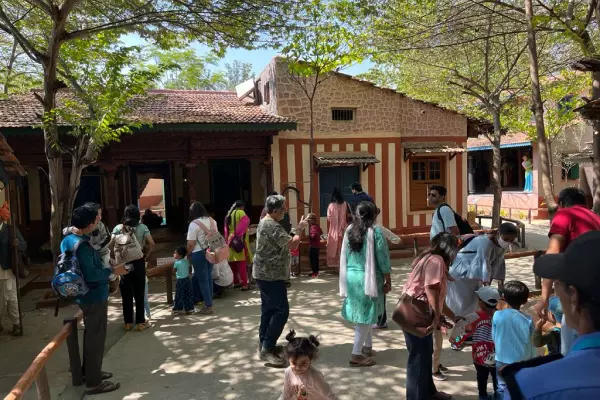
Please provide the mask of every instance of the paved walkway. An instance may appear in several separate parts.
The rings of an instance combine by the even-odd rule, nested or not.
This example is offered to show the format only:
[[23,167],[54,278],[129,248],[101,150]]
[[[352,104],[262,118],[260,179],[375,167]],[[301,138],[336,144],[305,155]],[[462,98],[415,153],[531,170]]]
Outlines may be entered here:
[[[264,367],[255,354],[260,311],[260,298],[258,292],[233,292],[225,298],[216,301],[217,313],[212,316],[171,316],[164,291],[164,278],[159,278],[150,284],[154,323],[149,331],[124,333],[121,328],[120,298],[111,297],[109,312],[109,331],[104,369],[113,372],[116,380],[122,385],[120,390],[111,394],[85,397],[102,400],[123,399],[277,399],[282,385],[283,371]],[[289,294],[291,308],[288,328],[295,328],[300,335],[321,334],[322,349],[320,358],[316,364],[342,399],[403,399],[405,391],[405,372],[407,354],[402,333],[392,322],[388,331],[376,331],[374,341],[378,366],[366,369],[350,368],[347,363],[353,342],[353,328],[340,317],[341,300],[337,294],[337,281],[334,276],[326,275],[314,280],[304,279],[295,280]],[[11,340],[5,333],[0,336],[0,395],[7,393],[37,354],[59,329],[63,318],[73,315],[78,309],[74,306],[62,308],[60,318],[54,318],[51,310],[39,310],[28,312],[25,319],[26,337]],[[449,380],[438,384],[438,388],[453,394],[458,399],[476,399],[475,373],[469,352],[453,352],[445,345],[441,362],[450,368]],[[80,399],[84,396],[81,388],[67,387],[70,380],[66,348],[62,347],[51,360],[48,367],[53,398]],[[507,261],[507,279],[520,279],[533,289],[532,257]],[[395,260],[393,280],[394,288],[388,299],[387,309],[391,312],[400,292],[400,287],[409,272],[410,260]],[[528,230],[529,247],[545,248],[545,229],[541,228]],[[24,398],[35,399],[34,385]]]

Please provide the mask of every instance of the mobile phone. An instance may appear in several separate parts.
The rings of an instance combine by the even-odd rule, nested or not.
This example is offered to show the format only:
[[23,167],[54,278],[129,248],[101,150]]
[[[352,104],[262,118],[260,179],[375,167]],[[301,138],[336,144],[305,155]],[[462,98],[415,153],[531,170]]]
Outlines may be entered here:
[[126,269],[129,273],[132,269],[133,271],[133,264],[128,264],[124,265],[125,271]]

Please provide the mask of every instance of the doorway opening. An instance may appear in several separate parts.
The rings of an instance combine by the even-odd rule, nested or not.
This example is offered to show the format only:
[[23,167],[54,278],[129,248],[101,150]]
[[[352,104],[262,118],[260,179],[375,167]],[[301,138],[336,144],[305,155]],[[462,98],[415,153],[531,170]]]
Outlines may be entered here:
[[[145,186],[138,199],[138,205],[142,218],[142,223],[148,226],[149,229],[157,228],[166,225],[166,212],[165,205],[164,180],[159,178],[148,178]],[[148,174],[139,174],[138,179],[143,182],[147,178],[143,175],[150,175]]]
[[251,205],[251,193],[250,189],[251,181],[251,168],[249,160],[243,159],[233,159],[231,160],[214,160],[210,161],[210,172],[212,193],[211,193],[214,217],[220,229],[224,223],[225,216],[233,203],[238,200],[243,200],[249,208]]

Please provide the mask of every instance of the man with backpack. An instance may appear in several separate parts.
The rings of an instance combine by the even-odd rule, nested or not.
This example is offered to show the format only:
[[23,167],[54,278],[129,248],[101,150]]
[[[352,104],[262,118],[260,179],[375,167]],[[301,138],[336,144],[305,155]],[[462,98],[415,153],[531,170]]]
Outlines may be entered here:
[[[78,295],[75,299],[83,313],[84,325],[85,325],[83,351],[83,375],[86,382],[86,394],[90,395],[110,392],[118,389],[121,385],[105,380],[110,378],[112,374],[101,371],[107,328],[107,313],[109,290],[109,276],[113,273],[117,275],[124,275],[128,271],[121,265],[106,269],[98,253],[89,243],[89,234],[95,230],[98,222],[97,217],[97,210],[85,206],[74,209],[72,217],[72,226],[77,229],[77,234],[72,233],[65,237],[61,244],[61,264],[59,270],[80,271],[87,290],[84,294]],[[69,268],[67,264],[77,264],[78,268]]]
[[475,233],[468,222],[461,215],[455,212],[446,202],[447,189],[443,186],[439,185],[433,185],[429,188],[428,197],[428,203],[435,208],[432,218],[432,223],[430,231],[430,239],[442,232],[447,232],[455,236]]

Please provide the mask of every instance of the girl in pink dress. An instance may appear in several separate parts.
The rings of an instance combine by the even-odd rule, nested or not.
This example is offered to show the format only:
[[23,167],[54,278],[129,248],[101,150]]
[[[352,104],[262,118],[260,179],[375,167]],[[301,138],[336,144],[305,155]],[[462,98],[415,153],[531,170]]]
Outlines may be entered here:
[[341,248],[343,236],[348,225],[348,220],[351,219],[351,214],[349,205],[344,200],[342,193],[338,188],[334,187],[331,196],[331,202],[328,207],[327,212],[327,218],[329,225],[327,240],[327,247],[326,251],[327,265],[335,268],[339,270]]
[[312,361],[316,359],[318,355],[319,342],[315,336],[303,337],[296,338],[294,329],[285,337],[289,342],[285,349],[285,353],[288,358],[290,366],[286,369],[284,377],[284,388],[279,400],[336,400],[338,398],[324,378],[323,374],[312,366]]

